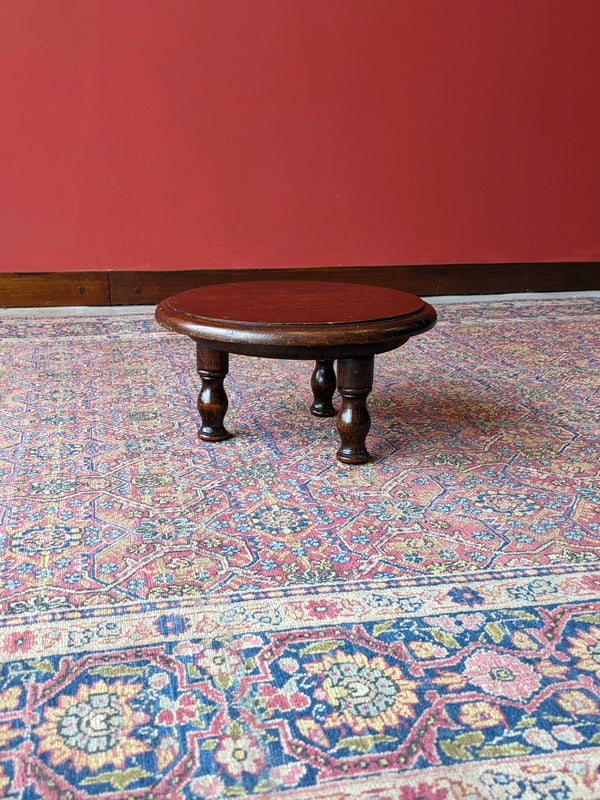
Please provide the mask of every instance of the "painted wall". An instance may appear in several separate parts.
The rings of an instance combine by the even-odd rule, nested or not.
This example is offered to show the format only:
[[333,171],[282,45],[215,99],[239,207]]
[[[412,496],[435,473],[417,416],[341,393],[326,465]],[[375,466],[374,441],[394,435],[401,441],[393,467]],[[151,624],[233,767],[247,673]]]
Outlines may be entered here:
[[0,5],[0,265],[1,271],[394,264],[600,259],[600,60],[598,56],[599,0],[182,0],[4,0]]

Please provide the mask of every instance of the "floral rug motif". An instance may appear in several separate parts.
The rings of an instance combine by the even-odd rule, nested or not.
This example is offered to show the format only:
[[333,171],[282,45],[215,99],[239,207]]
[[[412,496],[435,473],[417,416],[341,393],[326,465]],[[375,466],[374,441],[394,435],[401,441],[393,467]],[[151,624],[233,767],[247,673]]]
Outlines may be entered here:
[[311,363],[232,357],[228,380],[230,441],[207,445],[196,438],[198,383],[192,342],[158,327],[150,315],[0,317],[0,796],[10,798],[176,800],[273,797],[289,800],[595,800],[600,796],[600,298],[491,300],[439,305],[436,329],[377,359],[368,443],[374,462],[356,468],[336,462],[335,422],[309,416]]

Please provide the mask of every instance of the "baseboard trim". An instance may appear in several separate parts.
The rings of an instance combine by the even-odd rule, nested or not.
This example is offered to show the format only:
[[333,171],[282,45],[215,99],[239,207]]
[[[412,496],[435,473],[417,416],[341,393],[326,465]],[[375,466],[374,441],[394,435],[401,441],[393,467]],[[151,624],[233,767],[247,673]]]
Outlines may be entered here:
[[76,272],[14,273],[0,273],[0,307],[37,307],[91,305],[110,305],[109,273],[96,271]]
[[518,292],[566,292],[600,290],[600,262],[562,262],[558,263],[524,263],[351,267],[329,267],[274,269],[221,269],[158,271],[101,271],[22,273],[0,273],[0,307],[30,307],[88,305],[94,306],[154,304],[166,297],[183,290],[216,283],[276,279],[303,280],[347,281],[395,288],[425,296],[468,294],[500,294]]

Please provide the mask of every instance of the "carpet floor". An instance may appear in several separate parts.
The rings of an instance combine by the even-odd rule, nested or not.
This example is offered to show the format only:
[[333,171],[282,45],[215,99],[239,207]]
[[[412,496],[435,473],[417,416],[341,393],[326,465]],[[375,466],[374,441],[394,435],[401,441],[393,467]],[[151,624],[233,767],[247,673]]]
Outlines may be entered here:
[[375,461],[356,468],[337,464],[335,422],[309,416],[311,363],[232,357],[228,380],[230,441],[204,444],[196,438],[198,381],[191,341],[159,328],[149,314],[0,318],[0,796],[10,798],[148,800],[275,797],[284,800],[589,800],[600,798],[600,298],[491,300],[479,303],[443,304],[436,329],[377,359],[368,444]]

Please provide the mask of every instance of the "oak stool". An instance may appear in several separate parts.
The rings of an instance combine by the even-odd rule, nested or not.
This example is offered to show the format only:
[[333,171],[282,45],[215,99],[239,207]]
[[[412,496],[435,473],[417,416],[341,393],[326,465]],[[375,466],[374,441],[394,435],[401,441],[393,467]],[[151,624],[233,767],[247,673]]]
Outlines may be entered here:
[[[341,443],[337,453],[338,460],[346,464],[362,464],[370,459],[365,443],[371,423],[366,400],[372,388],[375,355],[399,347],[411,337],[430,329],[436,322],[436,312],[432,306],[417,296],[393,289],[342,282],[282,280],[217,284],[182,292],[161,302],[156,309],[156,319],[162,327],[190,336],[197,345],[197,369],[202,381],[198,404],[202,423],[198,435],[201,440],[216,442],[230,437],[223,423],[229,402],[223,384],[228,371],[229,353],[280,359],[312,360],[316,362],[311,381],[313,400],[310,411],[314,416],[329,417],[337,414],[331,402],[337,385],[342,400],[336,423]],[[333,366],[337,362],[337,379]]]

